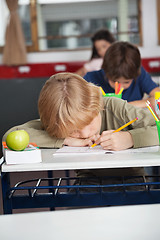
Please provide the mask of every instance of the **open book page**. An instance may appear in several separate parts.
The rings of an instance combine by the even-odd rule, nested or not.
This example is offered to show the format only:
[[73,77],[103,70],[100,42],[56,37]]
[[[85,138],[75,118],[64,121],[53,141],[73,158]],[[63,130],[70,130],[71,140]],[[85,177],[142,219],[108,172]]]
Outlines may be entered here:
[[105,150],[99,145],[95,146],[94,148],[88,147],[73,147],[65,146],[57,150],[55,154],[65,154],[63,153],[67,154],[65,153],[70,154],[94,154],[98,153],[96,154],[105,154],[106,152],[106,150]]
[[105,150],[99,145],[96,146],[92,148],[90,147],[73,147],[65,146],[57,150],[54,154],[54,155],[73,154],[102,154],[106,154],[115,153],[113,154],[120,153],[128,153],[145,152],[155,152],[159,151],[159,146],[149,147],[133,149],[133,148],[121,151],[113,151]]

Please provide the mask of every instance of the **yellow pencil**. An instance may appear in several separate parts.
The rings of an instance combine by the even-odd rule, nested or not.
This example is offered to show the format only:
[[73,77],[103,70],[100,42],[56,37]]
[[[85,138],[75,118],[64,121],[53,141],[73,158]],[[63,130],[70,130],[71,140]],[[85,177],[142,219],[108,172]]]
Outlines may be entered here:
[[125,124],[119,128],[114,131],[115,132],[113,133],[118,132],[123,129],[137,120],[138,120],[138,117],[136,117],[136,118]]
[[91,145],[92,148],[96,146],[98,144],[95,143]]
[[118,94],[121,94],[122,93],[124,89],[122,88],[121,88]]
[[[118,132],[123,129],[137,120],[138,120],[138,117],[136,117],[136,118],[130,121],[119,128],[114,131],[113,132],[113,133]],[[98,144],[93,143],[95,144],[91,144],[93,145],[90,147],[94,147]]]
[[102,92],[102,95],[105,96],[106,94],[102,88],[101,86],[100,88]]

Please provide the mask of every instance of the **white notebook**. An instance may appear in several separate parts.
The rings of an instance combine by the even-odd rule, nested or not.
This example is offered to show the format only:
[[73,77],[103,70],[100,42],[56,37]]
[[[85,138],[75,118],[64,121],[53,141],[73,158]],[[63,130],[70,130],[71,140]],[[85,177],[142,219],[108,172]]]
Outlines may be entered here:
[[127,153],[146,152],[155,152],[159,151],[159,146],[148,147],[142,148],[133,149],[133,148],[121,151],[113,151],[105,150],[99,145],[96,146],[92,148],[90,147],[74,147],[64,146],[56,151],[53,155],[59,156],[71,154],[73,155],[82,154],[107,154],[114,153],[112,154],[121,153]]

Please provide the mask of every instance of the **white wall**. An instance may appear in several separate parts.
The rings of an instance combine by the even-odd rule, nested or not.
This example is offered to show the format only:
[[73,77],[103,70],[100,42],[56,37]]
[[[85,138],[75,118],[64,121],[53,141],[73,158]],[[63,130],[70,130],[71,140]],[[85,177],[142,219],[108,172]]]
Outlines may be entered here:
[[[159,57],[160,57],[160,46],[158,46],[157,22],[157,17],[156,0],[142,0],[142,28],[143,42],[143,46],[139,48],[141,53],[142,58]],[[77,61],[87,61],[90,57],[90,52],[89,50],[86,50],[82,51],[68,51],[64,52],[60,51],[53,52],[29,53],[28,56],[28,63],[36,63],[55,62],[63,62],[68,61],[66,62]],[[2,64],[2,55],[0,55],[0,64]]]
[[140,47],[140,51],[143,58],[152,57],[160,57],[160,46],[158,46],[158,34],[157,30],[158,28],[157,24],[158,22],[157,15],[157,11],[156,0],[142,0],[142,29],[143,41],[143,45],[144,46]]

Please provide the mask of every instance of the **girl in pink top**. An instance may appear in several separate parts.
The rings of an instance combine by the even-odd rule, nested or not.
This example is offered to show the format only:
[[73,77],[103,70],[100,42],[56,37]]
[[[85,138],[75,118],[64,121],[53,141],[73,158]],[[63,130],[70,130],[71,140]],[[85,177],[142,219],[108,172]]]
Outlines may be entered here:
[[80,75],[80,76],[84,76],[87,72],[91,71],[100,70],[102,65],[103,59],[104,56],[106,51],[108,48],[115,40],[112,34],[106,29],[101,29],[95,33],[91,39],[92,43],[92,53],[90,61],[86,62],[83,67],[79,69],[76,73]]

